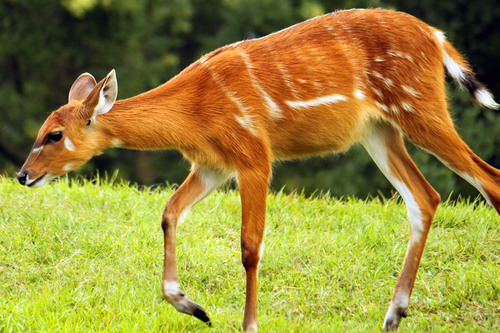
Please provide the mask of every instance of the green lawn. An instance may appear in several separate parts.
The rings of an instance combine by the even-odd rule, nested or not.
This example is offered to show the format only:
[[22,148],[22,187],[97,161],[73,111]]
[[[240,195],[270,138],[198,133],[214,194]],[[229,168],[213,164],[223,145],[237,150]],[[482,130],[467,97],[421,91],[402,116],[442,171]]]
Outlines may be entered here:
[[[65,179],[40,189],[23,188],[7,178],[0,178],[0,332],[232,332],[241,332],[244,300],[244,271],[240,261],[240,203],[237,191],[224,190],[214,193],[194,208],[178,231],[178,265],[181,287],[190,298],[204,306],[213,320],[213,327],[209,328],[196,319],[176,312],[161,296],[160,286],[163,242],[160,217],[173,188],[141,189],[123,184],[73,182]],[[380,329],[406,249],[409,227],[402,200],[306,199],[302,195],[269,194],[264,258],[260,265],[259,322],[260,332],[376,332]],[[494,210],[479,203],[457,203],[440,205],[428,240],[411,300],[408,318],[401,323],[400,332],[500,332],[500,219]]]

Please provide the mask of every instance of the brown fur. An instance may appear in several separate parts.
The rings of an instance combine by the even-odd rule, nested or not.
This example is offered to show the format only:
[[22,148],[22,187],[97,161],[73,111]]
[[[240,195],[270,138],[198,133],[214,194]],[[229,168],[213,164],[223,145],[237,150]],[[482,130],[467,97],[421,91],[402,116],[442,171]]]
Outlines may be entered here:
[[[425,180],[407,154],[400,131],[413,142],[434,154],[450,167],[473,183],[500,213],[500,172],[479,159],[463,142],[455,131],[447,109],[445,89],[444,54],[464,70],[465,78],[474,78],[469,65],[447,41],[440,40],[438,31],[410,15],[386,10],[354,10],[333,13],[307,21],[271,35],[226,46],[206,55],[165,84],[132,98],[116,101],[110,111],[93,117],[101,100],[101,92],[111,95],[110,76],[96,85],[89,76],[76,81],[70,93],[70,103],[54,112],[41,128],[34,147],[44,146],[43,150],[31,153],[22,170],[32,179],[48,174],[57,176],[77,167],[103,150],[118,143],[129,149],[178,149],[194,165],[190,176],[168,202],[162,221],[165,240],[165,259],[162,291],[166,299],[180,311],[193,315],[205,321],[209,320],[202,308],[179,291],[175,258],[175,232],[180,216],[235,173],[239,184],[242,204],[242,259],[247,275],[247,293],[243,329],[257,329],[257,269],[264,232],[267,188],[273,160],[342,151],[359,142],[363,142],[388,178],[407,193],[402,193],[409,208],[413,230],[407,254],[384,325],[385,330],[395,329],[404,315],[435,210],[440,197]],[[77,148],[73,151],[64,148],[63,142],[45,144],[47,134],[59,129]],[[485,88],[474,80],[470,93]],[[81,93],[90,84],[95,86],[90,93]],[[369,138],[378,142],[370,146]]]

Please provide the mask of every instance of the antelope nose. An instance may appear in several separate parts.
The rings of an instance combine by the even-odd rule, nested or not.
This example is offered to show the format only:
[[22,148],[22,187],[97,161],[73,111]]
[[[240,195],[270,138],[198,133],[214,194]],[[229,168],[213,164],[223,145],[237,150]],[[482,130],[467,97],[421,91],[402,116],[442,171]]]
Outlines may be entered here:
[[20,171],[17,175],[17,179],[21,185],[25,185],[26,183],[27,177],[27,173],[26,173],[22,171]]

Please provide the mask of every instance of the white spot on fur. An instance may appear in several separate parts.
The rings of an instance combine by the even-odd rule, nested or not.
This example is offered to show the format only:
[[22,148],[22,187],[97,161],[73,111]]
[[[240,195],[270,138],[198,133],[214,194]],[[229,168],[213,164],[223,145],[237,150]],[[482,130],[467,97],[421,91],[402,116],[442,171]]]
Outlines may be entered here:
[[407,102],[402,102],[402,105],[403,109],[409,112],[413,112],[414,110],[412,106]]
[[416,97],[417,95],[418,97],[418,92],[413,88],[409,86],[405,85],[400,86],[402,87],[402,88],[406,93]]
[[373,76],[383,81],[385,85],[389,87],[393,86],[393,80],[384,76],[380,73],[376,71],[372,71],[372,76]]
[[360,100],[365,100],[366,96],[364,92],[362,90],[356,89],[354,92],[355,97],[359,99]]
[[69,163],[67,164],[63,167],[63,171],[66,172],[68,172],[72,170],[74,165],[73,163]]
[[392,57],[395,57],[409,60],[409,61],[413,62],[413,58],[408,54],[400,51],[392,50],[394,51],[388,51],[387,54]]
[[377,107],[383,111],[387,113],[389,112],[389,107],[388,109],[387,105],[377,102],[376,103]]
[[35,148],[33,148],[32,152],[35,153],[37,153],[43,150],[45,146],[43,144],[42,146]]
[[64,141],[64,144],[66,148],[67,149],[71,151],[75,151],[76,149],[75,145],[73,143],[69,138],[70,137],[66,137]]
[[299,108],[309,108],[318,106],[323,105],[331,104],[340,102],[348,100],[347,99],[347,97],[343,95],[339,94],[335,94],[331,95],[325,96],[310,100],[302,101],[286,101],[287,104],[291,107],[296,109]]
[[121,147],[125,144],[124,143],[122,140],[115,138],[114,140],[113,138],[111,145],[112,143],[112,147]]
[[399,113],[400,109],[399,110],[398,106],[393,104],[393,105],[390,106],[391,113],[392,112],[396,114]]
[[384,76],[380,73],[376,71],[373,71],[371,72],[372,76],[373,76],[382,80],[384,79]]
[[373,91],[377,96],[382,97],[383,97],[383,93],[379,90],[376,88],[372,88]]

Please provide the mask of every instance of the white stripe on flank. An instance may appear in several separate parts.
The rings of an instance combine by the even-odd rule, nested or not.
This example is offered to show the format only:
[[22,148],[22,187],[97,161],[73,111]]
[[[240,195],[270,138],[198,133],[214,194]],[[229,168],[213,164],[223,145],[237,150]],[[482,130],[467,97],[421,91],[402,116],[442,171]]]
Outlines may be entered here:
[[251,79],[254,85],[259,92],[263,97],[267,105],[267,109],[272,119],[282,119],[282,112],[276,103],[272,99],[269,95],[262,87],[259,83],[257,78],[253,72],[253,66],[250,58],[248,54],[241,52],[241,55],[246,65]]
[[298,94],[293,85],[293,80],[291,76],[288,73],[286,69],[282,64],[278,64],[277,66],[280,73],[283,77],[285,84],[288,88],[294,97],[296,98]]
[[255,126],[255,124],[251,113],[240,99],[236,97],[234,92],[228,89],[227,85],[224,85],[223,81],[213,69],[209,67],[209,71],[212,78],[230,100],[237,106],[241,113],[241,115],[234,114],[235,118],[241,126],[250,131],[254,136],[258,136],[258,132]]
[[340,102],[348,100],[347,99],[347,97],[343,95],[339,94],[332,94],[334,95],[325,96],[310,100],[302,101],[286,101],[287,104],[291,107],[296,109],[299,108],[309,108],[313,107],[327,104],[331,104]]

